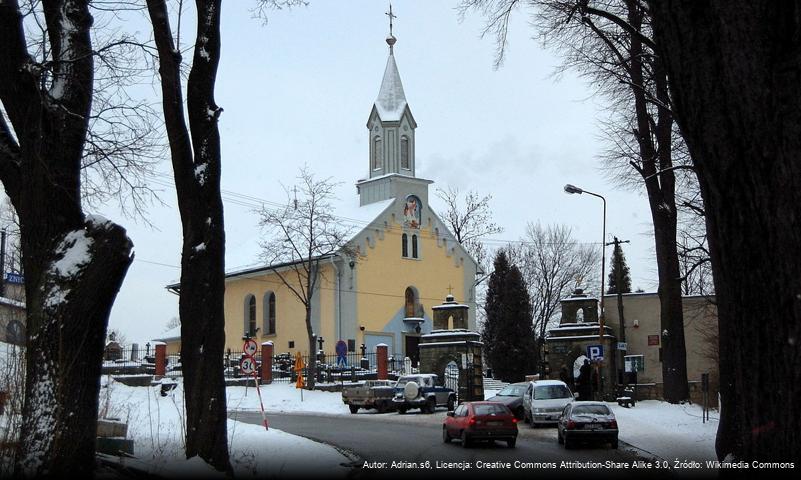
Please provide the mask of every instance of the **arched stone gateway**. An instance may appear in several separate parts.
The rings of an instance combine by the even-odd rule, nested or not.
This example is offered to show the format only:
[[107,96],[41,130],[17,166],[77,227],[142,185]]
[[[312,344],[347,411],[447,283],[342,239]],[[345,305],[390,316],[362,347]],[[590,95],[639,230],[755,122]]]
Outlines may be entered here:
[[[479,400],[484,400],[483,379],[483,365],[482,344],[479,334],[463,328],[448,329],[448,319],[452,317],[454,326],[466,325],[467,311],[469,307],[455,302],[453,296],[449,295],[443,305],[433,307],[435,330],[430,334],[421,336],[420,351],[420,373],[435,373],[444,385],[449,386],[448,382],[455,383],[459,402]],[[458,370],[457,381],[454,381],[454,374]]]
[[[574,383],[584,359],[588,358],[591,362],[597,392],[597,396],[612,394],[615,383],[615,352],[617,340],[613,330],[604,324],[603,329],[598,321],[597,308],[597,299],[588,296],[578,289],[572,296],[562,301],[562,318],[559,326],[549,330],[546,340],[549,356],[549,363],[553,372],[560,372],[563,366],[574,379]],[[589,348],[597,353],[603,351],[603,359],[590,358]],[[578,322],[578,312],[583,312],[583,322]]]

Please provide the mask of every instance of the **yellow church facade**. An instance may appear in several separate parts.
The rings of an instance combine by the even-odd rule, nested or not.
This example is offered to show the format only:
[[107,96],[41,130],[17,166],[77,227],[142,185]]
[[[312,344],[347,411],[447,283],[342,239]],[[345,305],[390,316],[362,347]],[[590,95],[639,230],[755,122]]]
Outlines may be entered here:
[[[347,216],[358,223],[345,247],[337,253],[319,259],[318,280],[311,302],[311,321],[315,336],[323,339],[323,351],[332,354],[339,340],[346,344],[349,352],[360,355],[362,346],[371,354],[379,343],[389,345],[389,354],[397,358],[410,357],[416,364],[420,337],[432,331],[432,307],[441,304],[450,293],[456,301],[469,306],[468,328],[476,330],[474,283],[479,265],[456,240],[446,225],[429,206],[429,187],[432,181],[416,177],[415,129],[417,125],[406,100],[393,52],[395,37],[388,37],[389,54],[379,93],[368,118],[369,151],[365,152],[368,175],[357,181],[358,208]],[[270,265],[227,273],[225,288],[225,347],[234,352],[241,350],[243,336],[250,336],[261,342],[273,341],[275,353],[309,354],[304,305],[283,282],[277,272],[291,273],[292,264]]]

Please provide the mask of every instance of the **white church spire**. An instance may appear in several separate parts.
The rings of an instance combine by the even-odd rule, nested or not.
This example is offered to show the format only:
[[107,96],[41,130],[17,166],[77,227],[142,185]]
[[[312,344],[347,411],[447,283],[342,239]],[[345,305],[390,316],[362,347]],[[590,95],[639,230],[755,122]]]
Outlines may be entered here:
[[394,46],[397,40],[392,31],[394,16],[391,5],[388,12],[390,31],[385,41],[390,49],[379,93],[373,105],[366,125],[369,131],[369,177],[356,183],[360,194],[360,204],[364,205],[400,195],[402,190],[409,194],[410,187],[421,200],[427,201],[427,186],[431,181],[416,178],[415,133],[417,126],[407,101],[394,55]]

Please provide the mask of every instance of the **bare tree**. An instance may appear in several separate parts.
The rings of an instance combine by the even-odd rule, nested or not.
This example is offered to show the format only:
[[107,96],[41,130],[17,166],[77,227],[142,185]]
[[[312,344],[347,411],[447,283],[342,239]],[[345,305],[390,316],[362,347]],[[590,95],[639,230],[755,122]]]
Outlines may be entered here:
[[600,256],[597,248],[580,244],[572,237],[571,229],[563,225],[555,225],[544,227],[539,224],[528,223],[525,238],[518,243],[510,245],[507,250],[511,263],[519,266],[527,286],[531,300],[534,331],[537,340],[539,360],[542,360],[542,349],[548,328],[553,326],[560,309],[560,301],[569,296],[575,288],[594,285],[598,275]]
[[298,177],[300,182],[292,191],[287,190],[288,203],[284,209],[263,208],[260,212],[260,225],[271,238],[262,243],[262,257],[270,268],[287,288],[304,307],[309,352],[308,389],[314,389],[316,370],[314,358],[317,346],[317,336],[312,327],[312,300],[324,276],[320,265],[336,256],[355,257],[356,252],[346,244],[353,229],[343,225],[332,213],[334,209],[331,204],[337,184],[329,178],[319,180],[304,166]]
[[100,369],[109,312],[132,258],[132,245],[122,227],[100,217],[86,216],[81,205],[82,168],[92,112],[96,52],[92,46],[91,28],[93,20],[87,0],[51,0],[41,4],[42,19],[48,29],[46,62],[29,48],[25,33],[25,15],[17,0],[0,1],[0,95],[4,114],[0,114],[0,179],[19,217],[27,310],[26,381],[15,473],[26,476],[91,476],[93,470]]
[[797,2],[688,1],[650,2],[656,41],[665,60],[675,112],[689,148],[703,194],[710,257],[713,271],[719,318],[721,392],[722,410],[716,446],[718,458],[801,463],[801,410],[787,406],[797,404],[801,391],[801,359],[799,347],[801,332],[801,255],[797,254],[801,239],[801,134],[801,98],[798,94],[798,81],[801,16]]
[[487,250],[482,240],[485,237],[503,232],[503,228],[493,222],[493,215],[489,203],[493,199],[491,195],[480,196],[476,191],[469,191],[462,198],[458,189],[450,186],[447,190],[437,189],[437,196],[445,202],[446,210],[444,214],[445,220],[458,243],[462,245],[476,261],[484,276],[475,280],[476,286],[488,277],[489,266]]
[[218,121],[223,109],[215,103],[214,88],[220,56],[220,18],[221,0],[196,0],[197,20],[193,59],[187,80],[186,108],[189,122],[187,126],[184,110],[182,67],[182,55],[175,43],[165,0],[148,0],[147,5],[157,47],[165,124],[170,145],[174,177],[183,233],[179,309],[181,324],[181,359],[183,364],[186,414],[186,458],[198,456],[220,471],[232,472],[228,449],[226,396],[222,359],[224,352],[224,317],[225,241],[223,207],[220,189],[221,161]]
[[[680,140],[674,120],[667,88],[667,77],[662,58],[656,54],[648,11],[643,0],[533,0],[526,3],[533,8],[533,22],[545,43],[557,49],[564,59],[563,68],[574,69],[590,81],[597,90],[609,100],[612,114],[605,126],[605,133],[611,145],[607,158],[622,183],[635,184],[646,190],[652,217],[659,284],[662,349],[663,396],[669,401],[677,402],[689,399],[681,290],[681,280],[677,244],[676,169],[692,168],[676,160],[690,160],[674,153],[674,144]],[[485,33],[496,34],[498,50],[496,66],[502,62],[509,19],[520,0],[463,0],[461,10],[480,9],[488,18]]]

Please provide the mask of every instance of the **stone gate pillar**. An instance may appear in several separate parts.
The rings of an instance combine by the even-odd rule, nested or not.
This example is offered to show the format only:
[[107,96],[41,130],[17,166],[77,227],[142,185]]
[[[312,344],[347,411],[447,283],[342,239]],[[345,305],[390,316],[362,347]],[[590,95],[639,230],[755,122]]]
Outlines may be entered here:
[[165,376],[166,372],[166,344],[162,342],[155,342],[155,376],[160,377]]
[[376,346],[377,375],[378,380],[388,380],[388,346],[385,344],[380,344]]
[[261,380],[262,384],[272,384],[272,371],[274,351],[274,346],[273,342],[270,341],[262,343],[262,349],[261,356],[262,360],[261,371]]

